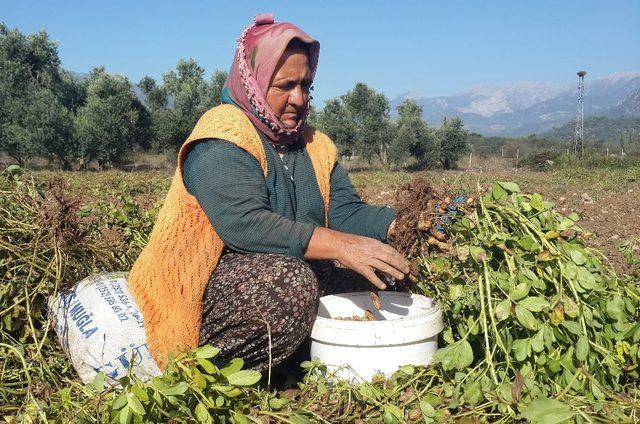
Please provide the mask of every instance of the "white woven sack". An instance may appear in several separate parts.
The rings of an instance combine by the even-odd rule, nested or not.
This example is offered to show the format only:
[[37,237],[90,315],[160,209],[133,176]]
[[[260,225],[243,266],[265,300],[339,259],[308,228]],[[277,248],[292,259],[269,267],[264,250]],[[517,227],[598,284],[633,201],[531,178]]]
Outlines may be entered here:
[[84,383],[91,382],[99,371],[112,379],[116,380],[126,375],[130,368],[135,376],[145,380],[161,373],[151,354],[147,345],[142,314],[127,287],[127,273],[121,272],[96,274],[83,280],[70,290],[65,291],[50,299],[49,308],[49,315],[63,350],[67,355]]

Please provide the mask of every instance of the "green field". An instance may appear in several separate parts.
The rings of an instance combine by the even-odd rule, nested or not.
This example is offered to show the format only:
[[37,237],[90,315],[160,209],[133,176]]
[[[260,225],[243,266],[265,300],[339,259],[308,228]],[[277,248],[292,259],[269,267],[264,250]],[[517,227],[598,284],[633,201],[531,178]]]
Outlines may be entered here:
[[[146,240],[170,182],[170,171],[136,172],[39,172],[21,175],[1,174],[0,304],[0,415],[8,422],[158,422],[252,422],[484,422],[505,422],[526,418],[536,422],[590,422],[633,421],[638,413],[638,342],[640,338],[637,240],[621,252],[620,245],[640,234],[640,169],[583,169],[536,172],[505,167],[427,173],[432,184],[452,194],[465,193],[475,195],[478,185],[499,197],[504,190],[491,184],[495,181],[516,181],[524,193],[538,193],[555,204],[554,210],[534,196],[512,194],[517,202],[491,200],[481,207],[477,227],[451,229],[455,256],[432,252],[420,258],[422,273],[415,290],[437,298],[445,313],[448,329],[441,335],[440,346],[447,348],[435,365],[427,368],[405,367],[390,380],[361,385],[330,384],[320,374],[322,364],[304,363],[308,375],[295,388],[267,387],[265,374],[257,385],[254,373],[228,379],[222,371],[201,362],[216,352],[204,350],[181,358],[154,384],[123,381],[124,391],[99,381],[82,387],[47,324],[45,306],[46,296],[99,270],[128,270]],[[395,191],[417,176],[408,172],[352,171],[352,180],[364,199],[372,203],[396,205]],[[570,274],[555,273],[576,258],[594,280],[578,291],[573,304],[592,311],[582,327],[558,325],[558,294],[572,285]],[[503,237],[520,278],[536,279],[523,268],[538,269],[546,285],[531,285],[521,304],[505,275],[505,262],[489,240],[499,233]],[[582,216],[570,245],[533,234],[530,242],[524,231],[550,231],[574,211]],[[546,347],[535,340],[549,325],[555,334]],[[539,222],[522,204],[536,205],[549,220]],[[544,258],[545,242],[562,251],[556,259]],[[528,255],[542,245],[534,263]],[[562,301],[567,315],[571,302]],[[523,222],[510,222],[511,213]],[[585,319],[581,308],[575,317]],[[582,242],[595,250],[583,250]]]

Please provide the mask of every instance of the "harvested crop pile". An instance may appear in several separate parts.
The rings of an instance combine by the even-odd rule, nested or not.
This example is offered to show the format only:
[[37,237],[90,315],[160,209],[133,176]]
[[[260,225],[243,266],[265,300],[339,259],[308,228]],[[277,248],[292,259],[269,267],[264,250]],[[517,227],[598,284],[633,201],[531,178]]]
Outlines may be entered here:
[[491,192],[480,198],[476,209],[455,222],[447,229],[456,247],[451,255],[426,258],[422,260],[423,277],[419,284],[420,292],[438,299],[444,311],[448,327],[442,336],[446,346],[436,354],[435,361],[441,364],[445,372],[467,371],[461,396],[471,406],[490,400],[500,412],[516,415],[522,405],[537,399],[547,399],[542,403],[533,404],[552,406],[551,398],[557,398],[570,405],[564,408],[567,416],[609,415],[613,412],[605,399],[615,399],[622,404],[638,406],[632,393],[637,393],[640,331],[640,292],[633,280],[618,278],[600,255],[585,248],[575,214],[563,216],[555,212],[552,204],[536,194],[522,194],[515,183],[494,183]]
[[[312,360],[302,364],[308,374],[296,389],[279,392],[257,385],[259,373],[242,369],[242,361],[214,365],[215,349],[207,346],[177,358],[162,376],[145,383],[126,378],[117,389],[98,377],[92,385],[81,386],[48,331],[44,300],[58,285],[77,281],[94,271],[126,269],[147,238],[154,215],[142,214],[123,186],[120,206],[98,202],[94,205],[77,205],[48,193],[48,185],[35,183],[28,175],[3,174],[0,178],[0,363],[0,417],[9,422],[200,422],[204,423],[329,422],[509,422],[525,419],[535,423],[584,422],[633,422],[639,416],[640,292],[633,276],[617,277],[601,255],[584,247],[577,215],[562,216],[539,195],[522,194],[514,183],[495,183],[489,193],[472,193],[476,201],[456,205],[448,220],[439,218],[445,211],[440,206],[450,195],[419,185],[400,193],[399,217],[408,216],[393,242],[413,259],[417,282],[411,290],[437,299],[447,322],[431,367],[404,366],[390,379],[355,385],[343,381],[328,383],[324,366]],[[39,216],[56,217],[55,203],[74,218],[46,228],[37,224]],[[114,248],[102,244],[105,231],[114,231],[125,240]],[[74,235],[67,244],[56,235],[62,233]],[[436,229],[446,237],[442,240],[431,232],[437,219]],[[52,209],[44,212],[46,199],[52,199]],[[630,248],[628,261],[639,261]],[[430,237],[448,245],[429,244]]]
[[[58,346],[47,319],[47,299],[61,287],[71,285],[90,274],[102,270],[128,269],[146,239],[136,224],[150,219],[131,204],[115,205],[99,203],[91,209],[65,197],[65,185],[59,178],[37,183],[32,176],[14,168],[9,172],[0,173],[0,416],[8,416],[21,411],[20,406],[40,404],[34,411],[60,408],[61,404],[53,401],[60,398],[60,392],[78,384],[73,369]],[[124,222],[128,222],[126,230],[129,236],[126,250],[120,251],[105,243],[101,231],[120,226]]]
[[444,226],[454,217],[475,206],[473,197],[460,196],[455,198],[433,187],[424,175],[420,175],[401,187],[396,193],[396,216],[395,233],[388,243],[409,258],[415,258],[423,256],[430,251],[448,252],[452,246],[446,242],[448,238]]
[[377,310],[380,310],[382,307],[382,303],[378,293],[371,291],[370,294],[370,296],[372,303]]
[[[347,321],[376,321],[374,314],[369,309],[365,309],[364,315],[360,316],[355,314],[350,317],[335,317],[334,319],[338,320]],[[382,309],[382,304],[381,300],[379,296],[375,291],[369,292],[372,303],[374,307],[378,310]]]
[[375,321],[376,319],[372,312],[371,311],[367,309],[365,312],[363,316],[358,316],[360,315],[355,314],[350,317],[337,317],[333,319],[344,321]]

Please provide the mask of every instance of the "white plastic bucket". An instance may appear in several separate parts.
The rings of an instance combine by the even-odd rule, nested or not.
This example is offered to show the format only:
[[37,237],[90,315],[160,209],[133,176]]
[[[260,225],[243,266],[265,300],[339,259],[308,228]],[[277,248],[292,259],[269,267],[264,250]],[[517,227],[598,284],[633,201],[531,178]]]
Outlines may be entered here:
[[[443,329],[442,313],[434,300],[417,294],[394,292],[378,292],[383,307],[379,311],[374,307],[369,292],[358,292],[321,297],[317,318],[311,332],[311,357],[320,359],[327,367],[329,374],[350,381],[370,380],[374,374],[379,373],[389,376],[403,365],[428,365],[437,348],[437,336]],[[377,321],[349,321],[333,319],[339,317],[363,316],[368,308],[374,315]]]

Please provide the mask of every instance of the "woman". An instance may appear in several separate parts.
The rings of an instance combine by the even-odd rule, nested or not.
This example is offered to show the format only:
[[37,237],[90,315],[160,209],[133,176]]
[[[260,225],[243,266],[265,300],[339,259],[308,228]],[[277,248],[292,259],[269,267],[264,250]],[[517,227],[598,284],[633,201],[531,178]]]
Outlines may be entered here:
[[239,40],[234,61],[222,94],[223,104],[205,113],[179,151],[177,170],[149,241],[129,274],[129,286],[143,313],[149,347],[160,367],[165,366],[168,354],[208,342],[221,349],[219,360],[242,357],[249,368],[266,369],[271,354],[273,366],[285,360],[306,337],[312,326],[321,294],[358,289],[339,284],[339,272],[332,260],[361,275],[381,290],[387,288],[375,271],[400,280],[410,271],[406,259],[383,242],[393,229],[393,212],[390,208],[369,206],[360,200],[344,169],[337,163],[337,152],[332,141],[325,135],[305,125],[311,87],[318,61],[319,43],[291,23],[274,23],[272,15],[258,15]]

